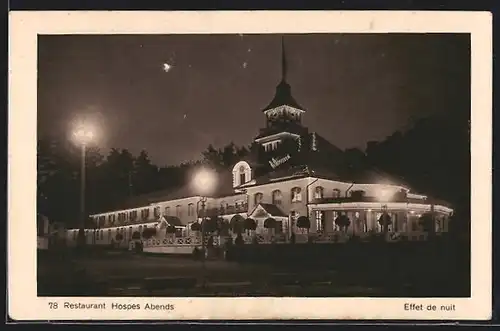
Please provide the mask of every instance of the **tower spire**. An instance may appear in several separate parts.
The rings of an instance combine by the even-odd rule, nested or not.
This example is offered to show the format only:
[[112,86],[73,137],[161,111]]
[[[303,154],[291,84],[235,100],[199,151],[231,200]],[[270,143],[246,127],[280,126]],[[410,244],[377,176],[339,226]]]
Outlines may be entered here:
[[287,77],[287,68],[286,55],[284,41],[284,37],[283,35],[281,39],[282,45],[282,81],[285,82]]

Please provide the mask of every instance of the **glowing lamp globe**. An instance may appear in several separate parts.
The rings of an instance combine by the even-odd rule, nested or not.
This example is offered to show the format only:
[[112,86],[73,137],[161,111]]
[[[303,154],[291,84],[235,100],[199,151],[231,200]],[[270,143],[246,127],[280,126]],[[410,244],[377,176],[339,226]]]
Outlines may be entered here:
[[213,171],[206,169],[202,169],[194,175],[193,182],[194,187],[197,193],[201,195],[206,195],[211,193],[214,191],[216,184],[216,175]]
[[88,129],[82,128],[78,128],[74,133],[74,137],[77,143],[83,144],[87,144],[88,143],[94,139],[94,135],[92,131]]
[[380,190],[377,195],[380,202],[381,201],[386,201],[390,200],[393,195],[393,192],[390,190],[386,188],[384,188]]

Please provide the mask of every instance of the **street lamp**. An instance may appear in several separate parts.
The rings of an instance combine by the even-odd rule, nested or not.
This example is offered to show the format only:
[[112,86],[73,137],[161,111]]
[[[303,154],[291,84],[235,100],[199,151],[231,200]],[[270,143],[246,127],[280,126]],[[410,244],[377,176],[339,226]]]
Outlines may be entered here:
[[80,231],[85,231],[85,185],[86,181],[85,177],[86,163],[86,148],[89,143],[93,140],[94,136],[93,132],[88,128],[81,126],[73,134],[76,141],[81,147],[81,174],[80,178],[81,182],[80,185]]
[[202,245],[202,263],[203,273],[202,271],[203,282],[204,284],[205,264],[205,239],[204,232],[206,225],[206,208],[207,195],[210,195],[214,191],[216,184],[216,174],[212,171],[205,168],[201,168],[194,176],[193,181],[193,185],[195,190],[201,197],[200,201],[197,203],[201,203],[202,212],[201,227],[202,239],[201,237]]

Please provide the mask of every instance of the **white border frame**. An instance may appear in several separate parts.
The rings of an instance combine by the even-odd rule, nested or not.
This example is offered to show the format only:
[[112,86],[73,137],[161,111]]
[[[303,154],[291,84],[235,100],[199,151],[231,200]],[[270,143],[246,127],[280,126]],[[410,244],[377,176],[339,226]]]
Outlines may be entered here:
[[[280,11],[226,12],[41,12],[10,12],[9,19],[9,88],[8,203],[8,262],[9,316],[17,320],[164,319],[395,319],[429,320],[486,319],[491,318],[492,244],[491,237],[492,211],[491,186],[492,162],[492,15],[488,12],[330,11],[290,12]],[[37,34],[167,34],[248,33],[387,33],[391,32],[406,33],[451,32],[471,33],[471,110],[471,162],[472,264],[472,294],[470,298],[414,298],[410,299],[400,298],[243,298],[48,298],[36,296],[36,213],[37,61]],[[111,302],[144,304],[152,301],[159,304],[174,304],[174,311],[113,310],[109,307]],[[61,306],[64,301],[87,303],[107,303],[109,308],[105,310],[89,310],[49,309],[48,302],[55,302]],[[457,310],[449,312],[404,311],[404,303],[446,305],[455,304]],[[26,240],[12,240],[19,237]]]

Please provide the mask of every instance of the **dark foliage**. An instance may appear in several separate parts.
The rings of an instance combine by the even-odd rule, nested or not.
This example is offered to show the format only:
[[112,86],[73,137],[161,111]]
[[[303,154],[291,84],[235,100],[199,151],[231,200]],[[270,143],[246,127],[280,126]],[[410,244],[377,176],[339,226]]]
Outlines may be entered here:
[[244,222],[244,229],[247,230],[256,230],[257,225],[255,220],[254,220],[251,218],[246,218]]
[[147,228],[143,230],[143,235],[142,233],[143,238],[148,239],[149,239],[156,235],[156,228]]
[[309,218],[305,216],[300,216],[297,221],[297,227],[300,228],[305,229],[309,229],[311,225],[310,222]]
[[194,231],[198,232],[201,231],[201,227],[200,223],[192,223],[191,226],[191,230]]

